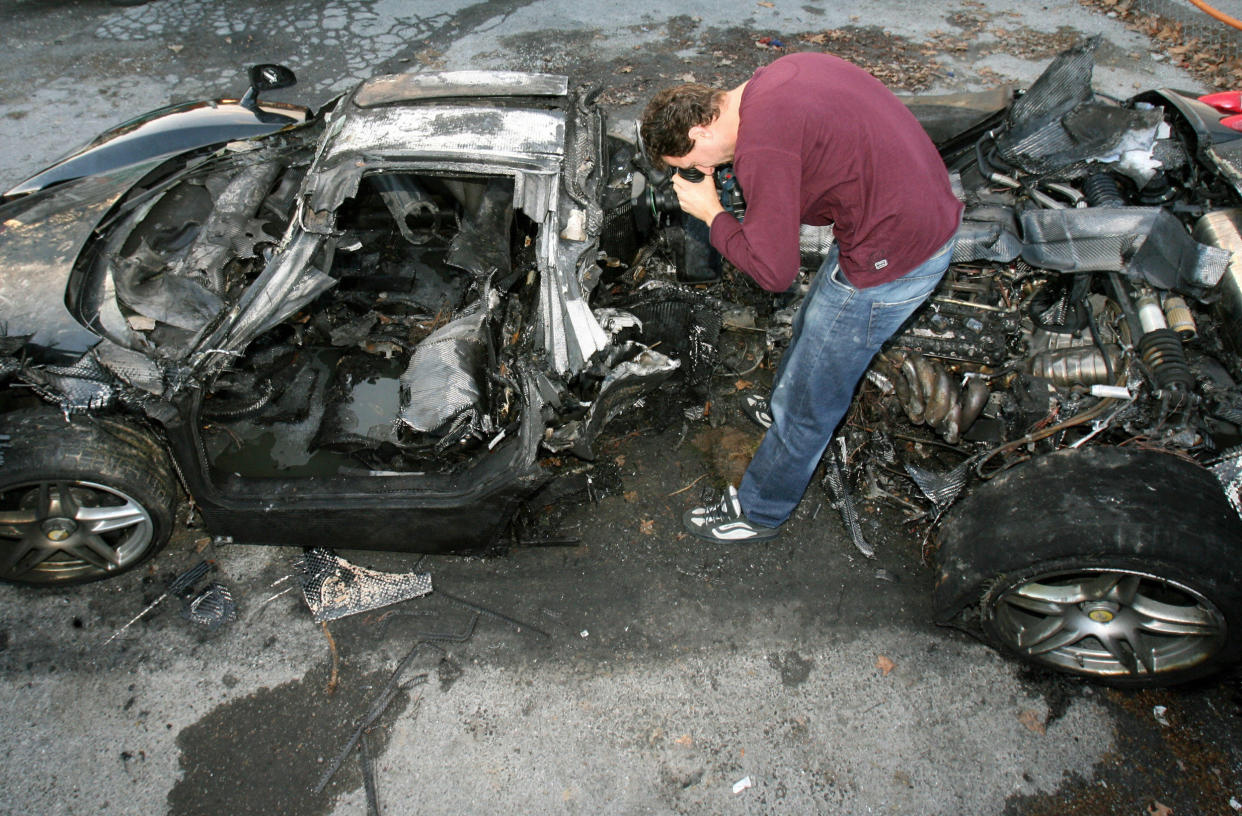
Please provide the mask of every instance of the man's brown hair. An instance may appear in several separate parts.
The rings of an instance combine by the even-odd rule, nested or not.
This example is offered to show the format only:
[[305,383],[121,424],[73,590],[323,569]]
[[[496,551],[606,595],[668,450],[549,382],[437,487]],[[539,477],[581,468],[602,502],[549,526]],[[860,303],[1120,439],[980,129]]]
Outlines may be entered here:
[[644,110],[640,131],[648,156],[658,170],[664,166],[662,156],[681,157],[690,152],[694,145],[688,134],[691,127],[708,125],[720,115],[724,93],[702,84],[690,83],[675,86],[664,90],[654,96]]

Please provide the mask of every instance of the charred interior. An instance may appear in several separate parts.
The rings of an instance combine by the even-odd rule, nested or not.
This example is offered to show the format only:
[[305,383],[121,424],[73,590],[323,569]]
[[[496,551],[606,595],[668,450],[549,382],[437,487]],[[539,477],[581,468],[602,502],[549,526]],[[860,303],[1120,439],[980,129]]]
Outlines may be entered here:
[[357,194],[340,208],[326,270],[335,284],[285,322],[263,334],[233,366],[218,375],[202,401],[203,433],[214,466],[239,475],[318,474],[358,471],[413,472],[450,469],[518,420],[521,407],[506,361],[517,338],[511,331],[534,305],[536,225],[513,205],[513,179],[493,176],[379,173],[365,176]]
[[[80,285],[69,293],[78,318],[107,338],[70,367],[32,366],[13,368],[66,412],[122,408],[164,418],[172,408],[195,428],[192,446],[213,482],[240,496],[244,479],[462,474],[522,436],[519,471],[534,465],[536,448],[593,458],[592,444],[605,425],[681,370],[695,399],[706,395],[720,327],[718,302],[677,284],[677,272],[632,218],[632,148],[604,135],[600,111],[565,89],[565,78],[499,74],[497,107],[437,101],[445,91],[434,78],[406,77],[395,86],[381,77],[375,99],[364,88],[300,131],[191,153],[162,163],[128,188],[90,237],[75,266]],[[507,82],[521,95],[536,88],[549,102],[530,110],[503,98]]]

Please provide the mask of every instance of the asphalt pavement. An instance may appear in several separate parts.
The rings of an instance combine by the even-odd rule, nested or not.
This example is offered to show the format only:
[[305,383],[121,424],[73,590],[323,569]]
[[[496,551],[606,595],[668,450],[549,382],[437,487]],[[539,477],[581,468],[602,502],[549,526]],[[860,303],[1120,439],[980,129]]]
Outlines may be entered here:
[[[366,736],[380,813],[441,813],[1224,814],[1242,810],[1242,701],[1233,678],[1183,690],[1125,693],[1029,671],[974,641],[930,623],[930,572],[921,560],[919,532],[891,511],[864,518],[879,558],[859,557],[823,490],[814,484],[782,538],[769,546],[721,547],[681,536],[679,514],[698,500],[697,479],[724,476],[757,437],[736,414],[717,425],[652,426],[638,415],[622,420],[600,444],[614,479],[566,511],[557,528],[573,545],[520,547],[485,557],[427,557],[340,551],[368,568],[430,571],[436,590],[424,599],[321,626],[313,621],[291,577],[299,550],[219,544],[189,519],[150,567],[92,586],[46,592],[0,585],[0,814],[364,814],[368,797],[358,753],[350,753],[322,791],[315,790],[400,666],[399,686]],[[185,100],[241,94],[248,64],[279,61],[296,70],[300,83],[270,97],[318,105],[370,74],[442,68],[503,68],[565,72],[599,84],[621,130],[656,88],[690,78],[723,85],[827,30],[853,60],[904,67],[887,79],[904,92],[942,92],[1029,83],[1058,50],[1089,34],[1103,34],[1095,84],[1118,97],[1154,86],[1205,88],[1142,33],[1077,2],[861,2],[631,2],[505,0],[491,3],[307,0],[267,4],[160,0],[127,8],[96,1],[0,0],[0,187],[8,187],[106,128],[146,110]],[[178,572],[207,558],[239,603],[239,619],[215,631],[195,626],[168,600],[109,642]]]

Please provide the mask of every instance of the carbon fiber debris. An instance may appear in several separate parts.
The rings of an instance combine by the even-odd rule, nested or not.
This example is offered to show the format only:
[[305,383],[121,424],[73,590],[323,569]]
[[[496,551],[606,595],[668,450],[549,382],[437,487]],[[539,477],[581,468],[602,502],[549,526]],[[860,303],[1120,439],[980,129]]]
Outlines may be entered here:
[[312,548],[296,563],[302,574],[301,583],[304,597],[315,622],[334,620],[428,594],[433,590],[430,573],[395,574],[375,571],[359,567],[323,548]]

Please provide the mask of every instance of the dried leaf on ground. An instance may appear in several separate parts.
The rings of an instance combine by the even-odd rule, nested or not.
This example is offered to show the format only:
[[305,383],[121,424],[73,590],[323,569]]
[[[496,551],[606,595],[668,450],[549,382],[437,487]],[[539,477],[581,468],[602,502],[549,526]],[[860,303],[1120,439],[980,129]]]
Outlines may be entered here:
[[748,389],[752,387],[753,383],[744,379],[740,379],[735,382],[735,386],[736,390],[740,391]]
[[881,672],[883,676],[887,677],[892,670],[894,669],[896,664],[886,656],[881,655],[877,657],[875,665]]
[[655,530],[655,524],[653,519],[644,519],[640,521],[639,529],[642,534],[647,535],[653,535]]
[[637,491],[627,491],[623,493],[623,497],[626,502],[632,503],[637,501],[638,497]]
[[1018,719],[1021,724],[1034,733],[1042,735],[1046,733],[1046,726],[1044,721],[1040,714],[1034,710],[1024,710],[1018,715]]
[[1173,812],[1171,808],[1157,801],[1153,801],[1152,804],[1148,806],[1148,811],[1149,816],[1173,816]]
[[675,738],[674,743],[680,746],[687,747],[691,747],[693,744],[693,738],[688,734]]

